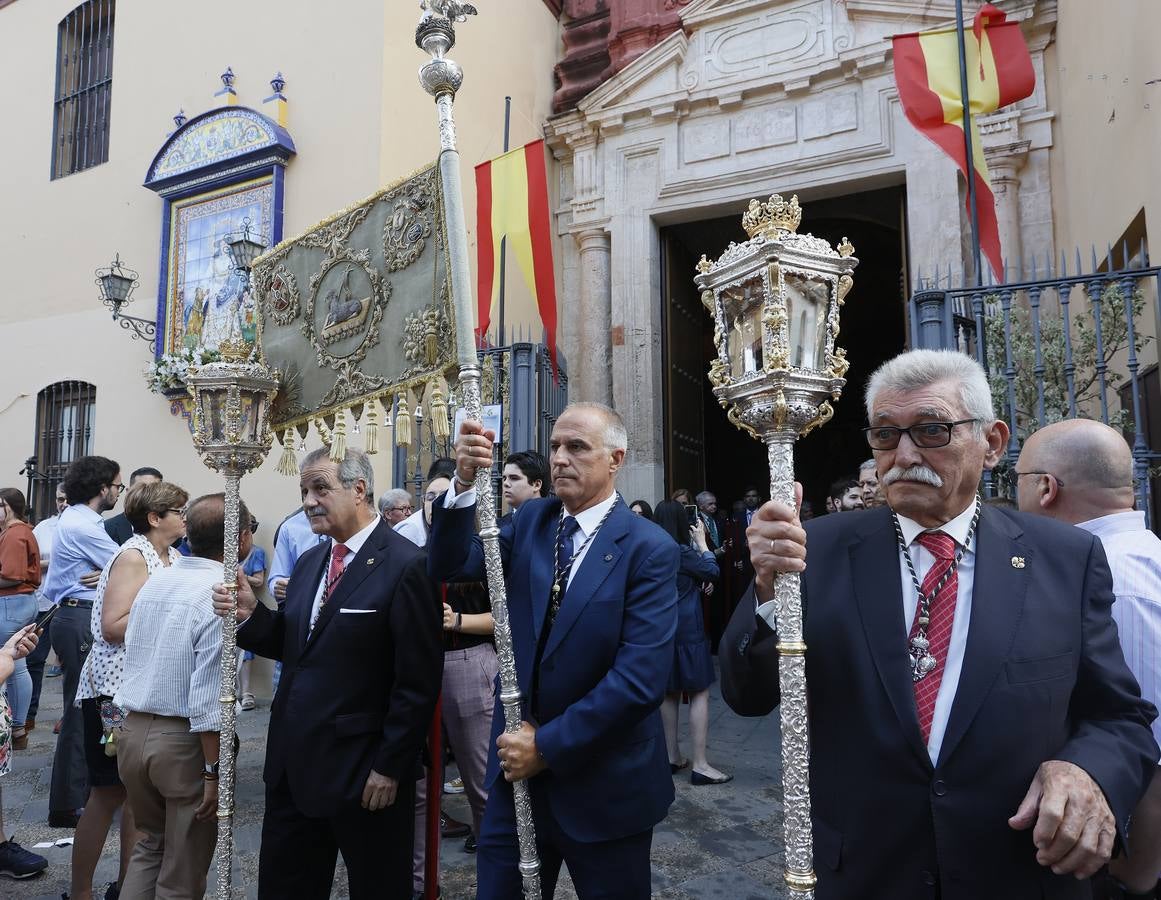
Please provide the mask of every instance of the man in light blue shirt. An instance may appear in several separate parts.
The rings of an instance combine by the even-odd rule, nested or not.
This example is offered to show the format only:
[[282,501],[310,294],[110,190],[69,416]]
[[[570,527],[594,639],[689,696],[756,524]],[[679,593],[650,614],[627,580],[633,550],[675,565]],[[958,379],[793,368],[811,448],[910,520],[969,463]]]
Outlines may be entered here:
[[[1025,442],[1014,473],[1020,510],[1073,524],[1100,538],[1112,573],[1115,602],[1112,609],[1126,663],[1137,680],[1143,697],[1156,705],[1161,702],[1161,540],[1147,528],[1143,511],[1134,510],[1133,461],[1130,448],[1121,433],[1095,420],[1076,419],[1054,423],[1035,432]],[[1133,814],[1127,850],[1109,861],[1109,874],[1123,885],[1125,898],[1154,897],[1161,868],[1161,764]],[[1156,719],[1152,725],[1155,738],[1161,742],[1161,724]]]
[[123,488],[119,465],[112,460],[98,456],[85,456],[70,464],[63,483],[68,506],[60,515],[51,559],[43,590],[46,598],[59,607],[53,623],[53,646],[61,662],[64,687],[64,715],[53,763],[48,822],[51,827],[75,827],[78,820],[77,810],[84,805],[88,788],[84,754],[82,716],[79,708],[74,706],[81,670],[92,642],[90,627],[91,608],[96,595],[96,577],[120,549],[103,527],[102,513],[115,507]]

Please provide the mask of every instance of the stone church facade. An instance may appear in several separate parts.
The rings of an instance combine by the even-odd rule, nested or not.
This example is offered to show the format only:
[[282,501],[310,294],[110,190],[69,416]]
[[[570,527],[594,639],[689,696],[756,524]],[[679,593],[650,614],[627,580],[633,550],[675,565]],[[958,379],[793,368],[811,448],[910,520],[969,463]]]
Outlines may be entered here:
[[[561,338],[570,364],[571,396],[610,402],[626,417],[632,447],[621,485],[627,496],[665,497],[662,231],[667,225],[739,214],[750,198],[798,193],[805,208],[803,230],[810,230],[810,198],[835,197],[885,186],[902,186],[906,196],[901,298],[908,293],[921,269],[963,276],[970,238],[960,179],[950,160],[911,127],[901,111],[892,71],[891,35],[936,27],[955,19],[952,0],[662,0],[616,3],[604,21],[605,4],[579,1],[563,26],[565,54],[557,69],[556,113],[545,127],[559,166],[558,232],[561,240],[562,295],[575,301],[576,313],[565,315]],[[1003,247],[1009,259],[1054,253],[1050,172],[1054,116],[1045,80],[1057,16],[1056,0],[1021,0],[1003,6],[1022,25],[1038,80],[1032,97],[982,120],[983,139],[994,188]],[[857,389],[845,402],[858,403]]]

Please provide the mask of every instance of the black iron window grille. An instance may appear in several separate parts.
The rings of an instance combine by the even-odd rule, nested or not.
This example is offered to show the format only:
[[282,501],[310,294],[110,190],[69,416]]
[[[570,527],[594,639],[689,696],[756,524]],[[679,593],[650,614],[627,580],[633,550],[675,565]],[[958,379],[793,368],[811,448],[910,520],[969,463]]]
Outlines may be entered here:
[[58,25],[57,76],[54,111],[52,178],[58,179],[103,163],[108,160],[115,0],[87,0],[66,16]]
[[30,490],[33,507],[39,515],[51,515],[54,510],[54,491],[71,462],[78,458],[92,453],[95,420],[96,390],[94,385],[80,381],[62,381],[50,385],[39,392],[37,406],[35,464],[30,475]]

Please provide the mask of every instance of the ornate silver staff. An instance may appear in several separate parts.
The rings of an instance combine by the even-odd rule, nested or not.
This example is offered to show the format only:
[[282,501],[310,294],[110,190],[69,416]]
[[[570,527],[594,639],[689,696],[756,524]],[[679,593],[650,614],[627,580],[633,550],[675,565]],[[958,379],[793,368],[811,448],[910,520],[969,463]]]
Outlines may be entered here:
[[[224,539],[223,584],[235,586],[240,532],[240,477],[260,465],[271,447],[272,437],[269,427],[269,406],[277,390],[277,375],[265,366],[254,347],[244,342],[227,341],[219,345],[220,360],[189,371],[186,384],[193,399],[193,442],[206,466],[224,475]],[[216,849],[217,897],[221,900],[231,899],[235,756],[234,748],[237,659],[236,630],[236,587],[230,588],[232,613],[222,619],[223,631],[218,819],[218,836]]]
[[[802,216],[796,195],[787,202],[775,193],[765,204],[753,199],[741,221],[750,239],[730,246],[715,263],[702,256],[695,281],[702,291],[702,302],[714,319],[717,356],[708,373],[714,392],[733,424],[767,444],[772,499],[794,504],[793,444],[797,439],[834,416],[830,400],[838,400],[849,364],[835,340],[839,330],[839,309],[853,284],[854,248],[845,238],[836,250],[827,241],[796,233]],[[809,747],[802,607],[798,574],[777,575],[774,587],[778,640],[784,806],[785,882],[795,895],[812,900],[816,881],[813,865],[809,776]]]
[[[435,98],[438,114],[441,150],[440,166],[443,188],[454,307],[457,322],[456,339],[461,393],[467,417],[479,421],[482,415],[479,366],[471,325],[474,321],[466,225],[464,217],[460,169],[453,114],[454,97],[463,81],[462,69],[445,55],[455,44],[454,24],[477,12],[473,6],[453,0],[421,0],[423,14],[415,35],[417,46],[432,57],[420,68],[420,83]],[[507,733],[517,733],[521,724],[521,694],[518,686],[492,488],[490,469],[478,469],[476,476],[477,514],[484,552],[500,678],[500,692]],[[524,895],[527,900],[539,900],[541,895],[535,831],[527,782],[523,780],[512,783]]]

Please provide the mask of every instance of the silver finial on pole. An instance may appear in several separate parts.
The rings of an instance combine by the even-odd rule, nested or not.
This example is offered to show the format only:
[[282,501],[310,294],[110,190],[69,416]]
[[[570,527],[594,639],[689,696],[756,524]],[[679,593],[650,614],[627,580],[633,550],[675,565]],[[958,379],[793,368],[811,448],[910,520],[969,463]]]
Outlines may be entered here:
[[[478,12],[472,5],[451,0],[421,0],[423,14],[416,31],[416,45],[432,58],[420,68],[419,77],[423,88],[436,99],[441,149],[439,164],[442,180],[453,299],[457,324],[456,343],[463,402],[467,417],[479,421],[482,415],[480,373],[472,324],[475,320],[459,157],[457,149],[453,111],[454,98],[463,81],[463,70],[445,55],[455,44],[454,24]],[[480,468],[476,476],[477,511],[495,630],[494,634],[500,678],[500,695],[508,734],[519,731],[522,719],[520,690],[517,679],[490,468]],[[512,783],[524,897],[528,900],[540,900],[539,862],[528,784],[522,780]]]

